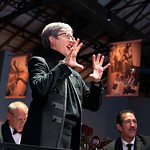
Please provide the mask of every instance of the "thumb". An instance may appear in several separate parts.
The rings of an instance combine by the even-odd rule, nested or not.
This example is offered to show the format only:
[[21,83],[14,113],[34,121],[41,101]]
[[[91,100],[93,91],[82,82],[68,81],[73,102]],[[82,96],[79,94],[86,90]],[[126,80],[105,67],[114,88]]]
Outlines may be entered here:
[[88,76],[92,78],[93,78],[93,73]]
[[83,65],[81,65],[77,63],[76,67],[82,69],[83,70],[84,69]]

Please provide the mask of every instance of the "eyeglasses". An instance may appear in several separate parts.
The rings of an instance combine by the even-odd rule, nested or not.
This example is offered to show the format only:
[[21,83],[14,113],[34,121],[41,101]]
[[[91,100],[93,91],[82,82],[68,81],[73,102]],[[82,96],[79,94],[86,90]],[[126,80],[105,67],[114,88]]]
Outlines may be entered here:
[[56,36],[65,35],[66,38],[69,39],[71,38],[73,42],[74,40],[75,42],[75,38],[71,35],[67,33],[61,33]]
[[134,123],[132,124],[137,124],[137,120],[131,120],[129,119],[124,121],[125,124],[129,124]]
[[23,119],[20,119],[16,118],[14,114],[13,113],[9,113],[15,118],[16,121],[20,123],[25,122],[26,122],[27,118]]

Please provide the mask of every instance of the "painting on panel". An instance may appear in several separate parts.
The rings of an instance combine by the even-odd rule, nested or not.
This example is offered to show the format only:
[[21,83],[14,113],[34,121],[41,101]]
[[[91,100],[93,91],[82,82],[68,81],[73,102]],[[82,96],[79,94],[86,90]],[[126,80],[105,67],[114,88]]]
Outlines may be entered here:
[[6,98],[25,98],[26,96],[27,87],[28,83],[28,66],[27,68],[28,55],[23,55],[25,56],[16,56],[12,57],[10,66],[8,79],[6,92],[5,97]]
[[139,88],[139,71],[141,55],[141,40],[137,40],[133,41],[129,41],[113,43],[111,44],[110,59],[111,67],[109,67],[108,73],[107,88],[106,92],[106,96],[138,96]]

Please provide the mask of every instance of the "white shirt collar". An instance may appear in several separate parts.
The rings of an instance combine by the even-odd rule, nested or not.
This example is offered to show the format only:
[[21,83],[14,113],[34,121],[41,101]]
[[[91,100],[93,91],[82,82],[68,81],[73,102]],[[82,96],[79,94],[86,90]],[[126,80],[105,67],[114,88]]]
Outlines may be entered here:
[[10,127],[9,125],[10,129],[12,135],[14,130],[11,126]]
[[14,129],[10,126],[9,125],[11,133],[11,134],[16,144],[20,144],[21,139],[22,135],[18,133],[14,135],[13,134]]
[[125,141],[121,138],[123,149],[124,150],[128,149],[127,148],[127,146],[125,145],[129,144],[133,144],[132,148],[130,149],[134,150],[135,136],[134,139],[129,143]]

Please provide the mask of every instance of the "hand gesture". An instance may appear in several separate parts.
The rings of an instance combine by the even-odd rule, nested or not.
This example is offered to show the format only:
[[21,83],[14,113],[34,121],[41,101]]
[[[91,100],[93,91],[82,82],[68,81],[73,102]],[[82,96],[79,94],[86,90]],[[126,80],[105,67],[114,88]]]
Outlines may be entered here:
[[84,43],[81,43],[79,44],[80,39],[79,38],[73,43],[73,47],[72,47],[70,52],[69,53],[65,58],[63,61],[67,66],[72,67],[77,67],[83,69],[85,68],[81,65],[77,63],[76,58],[79,51],[83,44]]
[[101,54],[98,54],[97,57],[97,59],[95,55],[92,56],[93,68],[93,73],[89,75],[92,79],[95,83],[96,82],[100,81],[101,78],[104,70],[110,66],[110,64],[109,62],[106,66],[102,67],[103,62],[104,60],[104,56],[101,57],[101,60],[100,58]]

